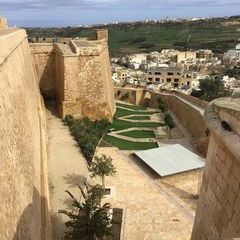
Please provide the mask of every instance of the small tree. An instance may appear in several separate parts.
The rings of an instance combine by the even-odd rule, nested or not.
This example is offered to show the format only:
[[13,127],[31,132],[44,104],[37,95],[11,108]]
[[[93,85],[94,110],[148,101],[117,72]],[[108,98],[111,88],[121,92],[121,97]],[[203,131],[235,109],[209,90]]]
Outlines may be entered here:
[[171,138],[171,131],[175,126],[173,119],[170,113],[166,112],[168,113],[165,113],[164,118],[164,120],[166,124],[169,129],[169,134]]
[[162,99],[162,98],[159,97],[157,100],[159,109],[163,112],[161,113],[165,113],[167,111],[167,107],[165,103]]
[[95,156],[93,161],[89,169],[89,170],[92,174],[91,173],[91,177],[100,177],[102,180],[102,185],[105,192],[105,177],[108,176],[113,176],[116,174],[116,170],[112,162],[113,161],[111,157],[109,157],[104,154],[102,154],[101,157]]
[[101,185],[97,185],[90,188],[90,187],[86,186],[87,190],[86,194],[82,187],[79,187],[81,192],[84,199],[84,202],[79,201],[68,191],[66,191],[72,200],[72,205],[73,211],[59,210],[59,212],[68,216],[71,219],[65,223],[66,227],[69,228],[69,231],[65,233],[65,239],[72,240],[84,239],[85,240],[104,239],[102,238],[108,235],[111,235],[110,230],[111,221],[110,216],[110,211],[111,207],[109,203],[105,203],[102,207],[101,203],[103,196],[103,189]]

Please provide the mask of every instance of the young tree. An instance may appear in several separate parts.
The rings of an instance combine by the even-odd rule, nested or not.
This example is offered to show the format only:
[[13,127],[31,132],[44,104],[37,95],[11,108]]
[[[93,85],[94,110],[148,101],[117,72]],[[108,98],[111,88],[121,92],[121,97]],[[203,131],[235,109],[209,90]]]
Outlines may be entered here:
[[165,103],[162,99],[162,98],[159,97],[157,100],[159,107],[158,105],[159,109],[163,112],[161,113],[165,113],[167,111],[167,107]]
[[91,173],[91,177],[100,177],[102,180],[102,185],[105,192],[105,177],[108,176],[113,176],[116,174],[116,170],[112,162],[113,161],[111,157],[109,157],[104,154],[102,154],[101,157],[95,156],[93,161],[89,169],[89,170]]
[[66,191],[72,200],[72,205],[73,211],[60,210],[58,212],[66,215],[71,219],[65,223],[65,224],[69,231],[65,233],[65,239],[72,240],[78,240],[80,239],[87,240],[104,239],[102,238],[108,235],[111,235],[110,230],[111,223],[110,212],[111,207],[109,203],[105,203],[102,207],[101,204],[104,192],[102,186],[96,185],[97,186],[90,187],[86,186],[87,192],[85,193],[84,189],[79,186],[81,192],[84,199],[83,202],[78,200],[68,191]]
[[164,118],[164,120],[166,124],[169,129],[169,134],[171,138],[171,131],[175,126],[173,119],[170,113],[166,112],[168,113],[165,113]]

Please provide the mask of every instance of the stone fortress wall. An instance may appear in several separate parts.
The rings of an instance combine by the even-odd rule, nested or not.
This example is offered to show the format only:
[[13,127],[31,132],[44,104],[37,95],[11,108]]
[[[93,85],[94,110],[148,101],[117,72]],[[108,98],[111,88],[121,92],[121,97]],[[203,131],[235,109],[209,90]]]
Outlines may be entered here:
[[108,48],[107,42],[108,38],[107,30],[96,30],[96,40],[81,39],[77,40],[72,40],[68,43],[44,43],[30,44],[37,72],[41,91],[43,95],[48,98],[55,98],[57,102],[58,110],[60,117],[70,114],[80,118],[87,116],[93,119],[107,118],[111,120],[115,112],[115,106],[112,81]]
[[107,31],[98,30],[96,34],[97,39],[92,41],[85,40],[73,41],[68,44],[36,44],[29,46],[26,31],[21,29],[13,28],[8,28],[6,19],[0,18],[0,107],[1,165],[0,172],[1,190],[0,223],[0,240],[14,240],[23,239],[46,240],[51,239],[49,204],[49,195],[47,169],[47,131],[44,101],[42,95],[48,99],[57,99],[60,112],[62,117],[69,113],[79,117],[88,116],[93,119],[99,119],[105,117],[111,120],[115,110],[114,96],[112,88],[109,56],[107,42]]
[[46,165],[46,133],[45,110],[44,105],[39,90],[37,79],[25,30],[7,28],[6,21],[0,18],[0,127],[1,145],[0,143],[1,156],[0,179],[1,184],[0,193],[1,198],[0,211],[0,240],[35,239],[48,239],[49,234],[48,193],[48,189]]
[[54,98],[56,94],[55,80],[56,78],[56,68],[55,59],[54,44],[48,43],[50,44],[40,43],[36,43],[35,44],[31,44],[30,43],[31,51],[35,65],[36,71],[38,77],[39,85],[42,94],[46,99],[50,98]]
[[[29,239],[49,239],[50,224],[48,211],[49,207],[46,161],[47,161],[46,152],[47,140],[45,110],[39,87],[44,95],[51,98],[57,98],[62,115],[69,113],[76,114],[77,110],[81,111],[80,117],[85,115],[95,118],[114,115],[115,108],[111,87],[109,59],[106,43],[107,37],[105,31],[97,31],[97,39],[93,41],[81,40],[73,41],[69,44],[35,45],[29,48],[25,30],[7,28],[6,20],[0,18],[0,114],[1,158],[0,179],[1,183],[0,228],[0,239],[6,240]],[[211,133],[202,188],[192,236],[192,240],[219,240],[235,238],[240,238],[240,133],[240,104],[236,99],[217,99],[207,109],[205,115],[205,124],[201,115],[172,95],[164,94],[160,95],[142,90],[129,90],[131,102],[137,104],[145,104],[148,98],[150,107],[157,107],[157,97],[160,96],[164,98],[170,109],[191,132],[200,138],[208,127]],[[222,120],[228,123],[232,130],[227,132],[222,126]],[[33,62],[32,57],[35,59],[36,71]],[[119,89],[115,89],[117,96]],[[97,111],[91,115],[90,111]],[[84,95],[85,91],[90,97]],[[121,93],[117,97],[121,97]]]
[[[211,134],[203,180],[192,236],[191,240],[215,240],[240,239],[240,103],[239,99],[224,99],[218,99],[212,102],[205,113],[205,118],[207,125],[210,130]],[[222,121],[225,121],[225,126],[227,122],[232,130],[229,131],[222,127]]]

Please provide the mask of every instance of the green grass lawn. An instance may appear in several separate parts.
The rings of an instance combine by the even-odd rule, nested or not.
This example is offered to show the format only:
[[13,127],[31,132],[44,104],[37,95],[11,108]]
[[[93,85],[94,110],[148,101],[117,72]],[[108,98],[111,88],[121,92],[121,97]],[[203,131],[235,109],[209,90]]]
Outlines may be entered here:
[[104,142],[105,141],[113,146],[114,146],[121,150],[145,150],[155,148],[159,147],[157,146],[159,145],[155,142],[151,142],[141,143],[132,142],[120,139],[110,136],[106,135],[104,138]]
[[142,106],[134,105],[129,105],[121,103],[116,103],[117,106],[124,107],[129,109],[138,110],[147,110],[147,108]]
[[139,128],[143,127],[146,128],[144,127],[154,128],[159,127],[165,125],[157,122],[128,122],[123,120],[115,119],[114,120],[111,126],[110,127],[110,128],[114,128],[114,130],[121,130],[134,127],[141,127]]
[[150,116],[144,116],[138,115],[140,116],[132,116],[127,118],[127,119],[134,120],[150,120]]
[[151,112],[137,111],[133,111],[125,109],[117,108],[117,110],[115,114],[115,117],[121,117],[131,115],[150,115],[155,113],[159,113],[157,111],[153,112],[155,111]]
[[[117,108],[117,110],[114,117],[113,122],[109,128],[114,130],[111,131],[115,131],[127,129],[135,127],[142,128],[154,128],[164,126],[164,123],[156,122],[146,121],[150,119],[150,115],[159,112],[155,111],[149,113],[143,112],[146,108],[139,106],[131,106],[117,102],[117,106],[137,110],[133,111],[125,109]],[[105,134],[104,141],[114,146],[119,148],[121,150],[142,150],[154,148],[158,146],[156,142],[139,143],[128,141],[111,136]],[[147,131],[143,130],[135,131],[129,131],[120,135],[127,136],[134,138],[155,138],[154,132],[150,130]],[[129,119],[138,120],[146,120],[142,122],[128,122],[117,118],[125,116],[129,116],[130,115],[140,115],[138,116],[133,116]],[[140,116],[142,115],[149,115],[149,116]]]
[[134,130],[134,131],[125,132],[121,133],[118,134],[124,136],[125,136],[133,138],[155,138],[155,135],[153,131],[138,130]]

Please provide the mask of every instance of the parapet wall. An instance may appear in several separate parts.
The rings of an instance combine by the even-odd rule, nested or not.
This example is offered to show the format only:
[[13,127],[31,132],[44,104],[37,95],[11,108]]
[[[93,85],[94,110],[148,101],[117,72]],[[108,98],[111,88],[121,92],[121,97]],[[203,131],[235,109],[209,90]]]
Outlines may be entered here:
[[190,102],[191,102],[198,106],[203,108],[207,108],[208,104],[209,103],[205,101],[189,95],[176,91],[176,95],[177,95],[189,101]]
[[46,133],[45,131],[46,127],[44,105],[42,101],[38,86],[36,75],[31,56],[26,34],[25,30],[15,29],[0,30],[0,132],[1,140],[0,149],[1,153],[0,184],[1,184],[0,191],[1,200],[0,209],[0,240],[6,240],[29,239],[41,240],[39,239],[48,239],[47,230],[49,226],[48,210],[48,192],[46,170]]
[[168,107],[189,132],[193,137],[205,137],[205,132],[207,128],[204,119],[203,115],[197,110],[190,105],[183,101],[182,101],[174,95],[170,94],[151,93],[150,107],[158,108],[158,103],[157,101],[159,97],[163,99],[166,103]]
[[[220,240],[240,238],[240,99],[233,99],[228,98],[224,99],[218,99],[211,103],[211,104],[206,111],[205,116],[208,128],[210,129],[211,134],[203,180],[192,236],[191,240]],[[227,130],[226,123],[231,127],[232,131]],[[222,125],[222,121],[225,121],[225,129]]]

